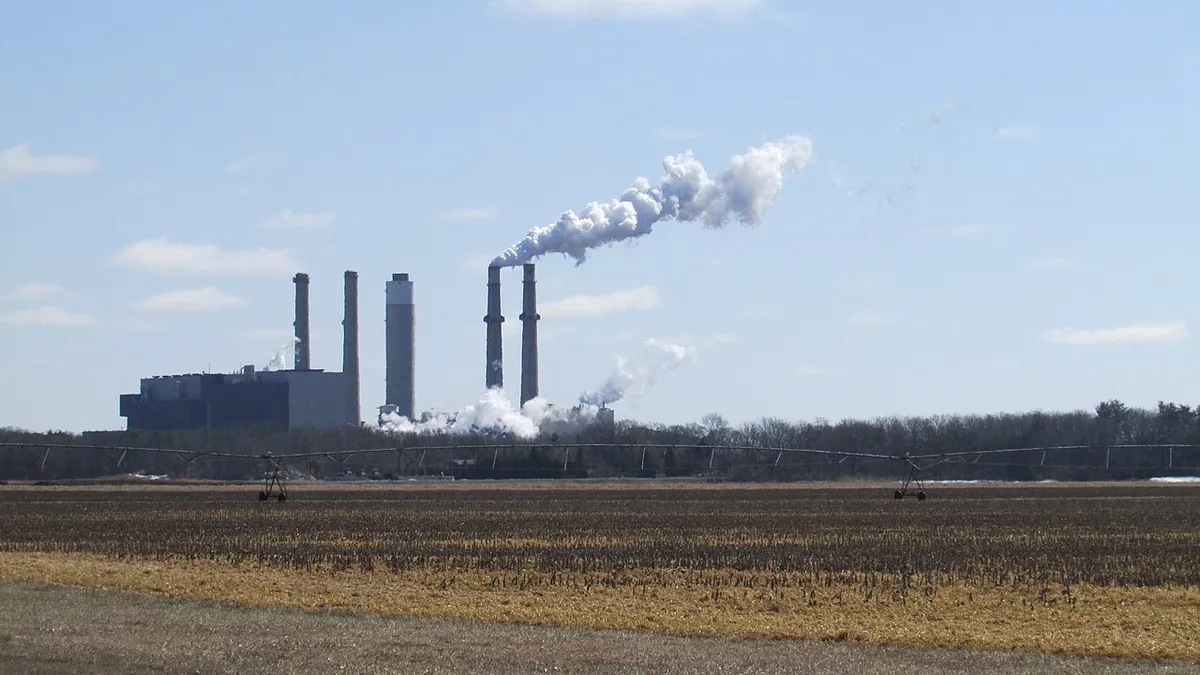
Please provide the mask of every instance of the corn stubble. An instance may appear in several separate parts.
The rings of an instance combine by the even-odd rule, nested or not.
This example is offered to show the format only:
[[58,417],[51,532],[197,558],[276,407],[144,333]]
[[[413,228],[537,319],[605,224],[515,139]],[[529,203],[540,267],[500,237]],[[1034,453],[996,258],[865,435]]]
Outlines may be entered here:
[[429,489],[297,491],[288,503],[258,503],[242,492],[215,489],[187,491],[5,490],[0,493],[0,576],[255,603],[590,627],[638,628],[677,634],[821,639],[1200,660],[1200,491],[1192,487],[1115,487],[941,489],[926,502],[894,501],[878,489],[653,489]]

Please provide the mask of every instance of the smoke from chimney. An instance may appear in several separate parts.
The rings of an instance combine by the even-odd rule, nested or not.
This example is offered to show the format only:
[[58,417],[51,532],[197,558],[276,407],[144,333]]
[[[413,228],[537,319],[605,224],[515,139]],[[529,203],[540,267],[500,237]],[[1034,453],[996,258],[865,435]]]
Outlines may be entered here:
[[295,352],[294,369],[305,371],[311,369],[310,356],[310,334],[309,327],[310,323],[309,308],[309,275],[305,273],[297,273],[293,279],[295,286],[295,319],[294,323],[295,333]]
[[538,349],[537,322],[541,317],[537,314],[536,296],[535,265],[527,262],[524,266],[523,289],[523,305],[520,317],[522,324],[522,365],[520,399],[521,406],[539,395],[538,368]]
[[358,275],[356,271],[347,270],[344,274],[344,315],[343,373],[348,386],[347,411],[347,419],[357,426],[361,423],[360,394],[359,332],[358,319]]
[[488,278],[487,313],[484,318],[486,325],[486,371],[485,384],[487,389],[503,387],[503,372],[502,325],[504,318],[501,313],[500,267],[491,265],[488,269]]
[[677,368],[683,364],[697,361],[697,352],[693,347],[669,343],[651,338],[642,343],[643,348],[640,352],[627,356],[618,356],[615,370],[598,390],[583,393],[579,398],[579,403],[601,406],[613,403],[628,395],[639,394],[657,382],[664,374]]
[[654,224],[670,217],[682,221],[702,221],[707,227],[723,227],[731,217],[747,225],[757,225],[781,193],[784,173],[800,173],[812,157],[812,142],[806,136],[789,136],[780,141],[770,142],[731,159],[729,167],[715,179],[709,178],[705,169],[689,152],[663,158],[665,174],[659,187],[652,187],[648,179],[640,177],[618,198],[605,203],[590,202],[580,214],[566,211],[556,223],[531,229],[523,240],[499,254],[490,264],[494,267],[509,267],[527,263],[548,253],[561,253],[572,257],[578,265],[586,261],[586,253],[589,249],[649,234]]

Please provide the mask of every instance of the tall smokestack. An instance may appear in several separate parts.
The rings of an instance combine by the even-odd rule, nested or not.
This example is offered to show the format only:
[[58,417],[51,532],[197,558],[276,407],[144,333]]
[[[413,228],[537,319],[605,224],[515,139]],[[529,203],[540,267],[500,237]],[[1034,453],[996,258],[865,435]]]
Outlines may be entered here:
[[535,264],[528,263],[523,266],[524,273],[523,284],[523,302],[522,313],[519,318],[522,322],[522,367],[520,400],[522,404],[538,396],[538,359],[537,322],[540,318],[536,309],[536,295]]
[[305,273],[297,273],[293,279],[296,287],[295,292],[295,319],[294,323],[296,343],[295,347],[294,370],[310,370],[310,344],[309,327],[310,323],[309,308],[309,275]]
[[487,328],[486,333],[486,387],[489,389],[503,386],[503,380],[502,325],[504,318],[501,313],[500,267],[491,265],[488,269],[488,286],[487,313],[484,319]]
[[357,427],[361,422],[360,395],[359,335],[358,316],[358,275],[356,271],[347,270],[344,274],[344,316],[343,373],[348,385],[347,412],[347,420]]
[[385,349],[386,371],[386,392],[385,403],[397,406],[397,414],[415,420],[415,311],[413,285],[407,273],[397,273],[386,285],[386,345]]

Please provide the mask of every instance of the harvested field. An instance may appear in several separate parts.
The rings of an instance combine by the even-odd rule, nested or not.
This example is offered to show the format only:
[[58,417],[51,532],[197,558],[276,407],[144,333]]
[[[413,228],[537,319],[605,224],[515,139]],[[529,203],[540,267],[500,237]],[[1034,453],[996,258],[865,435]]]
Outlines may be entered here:
[[288,503],[257,502],[253,490],[204,487],[142,488],[0,488],[0,577],[132,590],[259,604],[362,609],[387,613],[596,628],[645,629],[677,635],[799,638],[937,647],[997,648],[1200,661],[1200,512],[1200,488],[1175,485],[937,487],[928,501],[896,501],[878,487],[656,486],[652,484],[579,487],[426,485],[381,489],[350,487],[296,490]]

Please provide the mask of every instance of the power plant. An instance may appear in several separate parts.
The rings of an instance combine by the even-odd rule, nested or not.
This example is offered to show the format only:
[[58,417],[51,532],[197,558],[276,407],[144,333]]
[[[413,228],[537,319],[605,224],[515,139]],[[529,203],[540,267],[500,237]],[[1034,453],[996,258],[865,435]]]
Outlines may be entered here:
[[120,395],[120,416],[127,418],[127,429],[160,430],[243,427],[261,427],[274,430],[314,429],[334,429],[360,425],[359,382],[357,272],[345,271],[345,316],[343,322],[343,372],[329,372],[311,368],[309,293],[310,275],[298,272],[293,278],[295,289],[295,363],[292,369],[258,370],[252,365],[244,366],[239,373],[195,373],[157,376],[141,379],[139,393]]
[[[120,395],[120,414],[127,419],[127,429],[164,430],[258,426],[279,430],[308,429],[331,429],[362,425],[360,387],[358,272],[347,269],[344,274],[342,372],[329,372],[311,367],[310,277],[306,272],[295,273],[294,368],[262,369],[244,365],[237,373],[197,373],[155,376],[141,379],[139,393]],[[396,414],[414,421],[419,418],[416,407],[416,324],[414,286],[407,273],[395,273],[385,285],[385,404],[379,407],[380,415]],[[539,396],[537,305],[535,264],[523,264],[520,405]],[[486,388],[503,388],[503,359],[500,266],[488,267],[486,329]]]

